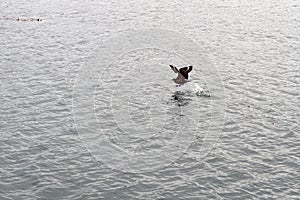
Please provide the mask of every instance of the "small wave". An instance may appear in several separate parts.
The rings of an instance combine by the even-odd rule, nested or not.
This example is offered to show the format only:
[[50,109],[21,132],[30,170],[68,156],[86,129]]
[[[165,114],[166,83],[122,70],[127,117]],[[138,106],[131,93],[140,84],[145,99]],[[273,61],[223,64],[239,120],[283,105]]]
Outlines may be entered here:
[[207,89],[203,89],[203,88],[198,85],[200,84],[195,83],[193,88],[193,92],[198,96],[210,97],[211,96],[209,91]]

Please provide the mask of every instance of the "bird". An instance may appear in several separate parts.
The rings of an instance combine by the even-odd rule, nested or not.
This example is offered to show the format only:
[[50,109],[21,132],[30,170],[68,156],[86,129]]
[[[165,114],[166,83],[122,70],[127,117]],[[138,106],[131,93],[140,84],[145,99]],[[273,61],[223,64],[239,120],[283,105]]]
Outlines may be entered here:
[[189,80],[188,79],[188,73],[192,71],[193,67],[194,66],[183,67],[178,70],[175,66],[171,65],[169,65],[174,72],[177,73],[178,73],[178,75],[176,79],[171,79],[177,84],[179,84],[179,86],[184,84],[185,83],[191,81]]

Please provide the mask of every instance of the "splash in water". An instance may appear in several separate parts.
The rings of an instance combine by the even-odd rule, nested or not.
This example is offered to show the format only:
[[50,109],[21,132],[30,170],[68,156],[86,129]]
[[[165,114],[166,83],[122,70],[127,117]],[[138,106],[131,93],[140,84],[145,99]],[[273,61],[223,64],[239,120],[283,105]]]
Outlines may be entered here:
[[198,96],[210,97],[210,94],[208,90],[207,89],[203,89],[203,88],[198,85],[200,84],[195,83],[193,88],[193,92]]

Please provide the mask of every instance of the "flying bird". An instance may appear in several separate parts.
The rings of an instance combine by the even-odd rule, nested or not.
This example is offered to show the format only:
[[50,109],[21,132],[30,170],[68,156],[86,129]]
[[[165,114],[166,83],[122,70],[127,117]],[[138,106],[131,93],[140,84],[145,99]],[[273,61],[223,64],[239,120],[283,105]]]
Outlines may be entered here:
[[192,71],[193,66],[184,67],[179,69],[179,70],[174,66],[170,65],[171,69],[176,73],[178,73],[178,75],[176,79],[171,79],[177,84],[179,84],[179,86],[187,82],[189,82],[188,77],[188,73]]

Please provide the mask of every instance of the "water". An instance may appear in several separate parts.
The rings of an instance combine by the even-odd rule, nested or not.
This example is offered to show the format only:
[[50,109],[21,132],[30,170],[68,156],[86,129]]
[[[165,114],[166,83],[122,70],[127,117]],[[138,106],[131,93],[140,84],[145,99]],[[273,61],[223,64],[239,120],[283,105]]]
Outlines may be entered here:
[[[41,18],[41,22],[0,20],[0,64],[1,68],[0,149],[0,199],[242,199],[295,199],[299,198],[299,80],[299,5],[297,1],[288,0],[283,2],[271,1],[175,1],[161,2],[155,0],[123,3],[107,1],[55,1],[44,3],[29,1],[0,2],[1,15],[6,17]],[[182,66],[192,64],[194,68],[191,74],[192,82],[176,88],[171,79],[177,77],[168,65]]]

